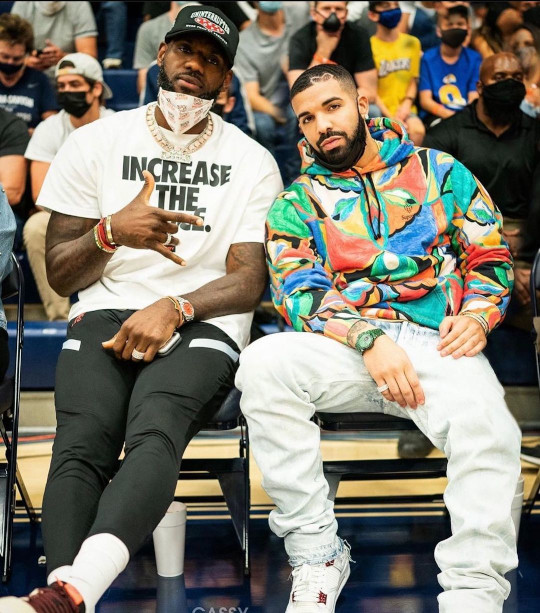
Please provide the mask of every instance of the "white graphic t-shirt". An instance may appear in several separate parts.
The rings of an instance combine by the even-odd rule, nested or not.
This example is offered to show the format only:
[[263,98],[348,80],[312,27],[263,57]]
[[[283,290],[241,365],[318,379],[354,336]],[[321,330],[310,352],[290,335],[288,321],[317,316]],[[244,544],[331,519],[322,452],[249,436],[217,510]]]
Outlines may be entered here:
[[[75,130],[58,152],[46,176],[37,204],[63,214],[96,220],[122,209],[138,194],[143,184],[142,169],[153,173],[156,185],[149,204],[164,209],[198,215],[204,219],[203,227],[180,224],[177,236],[181,240],[176,252],[188,262],[183,268],[151,250],[120,247],[107,264],[100,279],[79,293],[79,301],[71,307],[70,319],[84,312],[102,309],[143,309],[165,295],[184,295],[226,274],[226,258],[231,244],[246,242],[264,242],[264,230],[267,211],[282,188],[278,166],[268,151],[235,127],[213,114],[214,128],[212,135],[202,148],[191,155],[191,163],[182,163],[160,159],[162,150],[152,137],[145,120],[147,106],[121,112]],[[241,349],[248,343],[252,312],[212,318],[208,320],[229,335]]]

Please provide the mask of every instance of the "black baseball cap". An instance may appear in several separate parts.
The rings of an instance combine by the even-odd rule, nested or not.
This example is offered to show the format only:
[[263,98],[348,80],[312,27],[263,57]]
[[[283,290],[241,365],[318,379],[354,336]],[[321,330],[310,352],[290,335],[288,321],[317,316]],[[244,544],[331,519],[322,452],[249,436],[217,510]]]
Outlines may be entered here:
[[165,42],[168,43],[175,38],[183,34],[197,32],[207,34],[213,38],[220,46],[223,50],[227,59],[232,67],[239,41],[239,35],[238,30],[232,21],[218,9],[212,6],[194,5],[189,5],[182,8],[179,13],[172,28],[165,36]]

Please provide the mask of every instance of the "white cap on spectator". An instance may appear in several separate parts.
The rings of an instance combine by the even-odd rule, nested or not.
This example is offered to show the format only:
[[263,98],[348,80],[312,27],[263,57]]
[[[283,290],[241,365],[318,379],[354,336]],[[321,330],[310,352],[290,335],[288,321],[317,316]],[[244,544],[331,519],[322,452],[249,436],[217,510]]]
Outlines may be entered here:
[[[55,78],[62,75],[69,74],[79,75],[91,80],[99,82],[103,85],[104,91],[104,99],[109,99],[113,97],[113,93],[104,80],[102,68],[98,61],[93,57],[85,53],[79,52],[65,55],[55,67]],[[64,62],[70,62],[74,66],[64,66]]]

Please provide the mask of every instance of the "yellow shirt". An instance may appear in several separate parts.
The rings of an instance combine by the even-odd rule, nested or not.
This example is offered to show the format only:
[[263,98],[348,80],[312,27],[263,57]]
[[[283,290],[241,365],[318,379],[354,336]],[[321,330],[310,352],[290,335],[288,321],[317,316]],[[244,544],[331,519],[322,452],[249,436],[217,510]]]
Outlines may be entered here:
[[[421,49],[420,41],[416,37],[400,32],[398,39],[392,42],[383,41],[375,36],[370,37],[372,52],[378,75],[378,94],[392,115],[394,115],[398,107],[405,97],[411,78],[419,78],[419,72]],[[414,105],[411,110],[416,112]]]

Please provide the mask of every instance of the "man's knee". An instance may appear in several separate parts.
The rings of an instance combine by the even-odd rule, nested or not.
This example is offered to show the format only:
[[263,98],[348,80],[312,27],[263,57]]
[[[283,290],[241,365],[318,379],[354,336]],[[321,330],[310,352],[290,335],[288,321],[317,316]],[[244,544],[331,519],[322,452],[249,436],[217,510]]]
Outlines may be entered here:
[[50,214],[44,211],[40,211],[29,217],[23,228],[23,234],[24,242],[27,247],[34,245],[36,241],[44,241],[45,239],[48,223],[50,218]]
[[53,451],[53,457],[51,471],[60,467],[70,466],[75,469],[88,467],[92,470],[97,472],[105,478],[110,478],[118,466],[118,459],[122,448],[124,436],[122,430],[96,414],[84,412],[57,411],[58,426]]
[[279,333],[266,336],[258,340],[250,345],[241,352],[239,367],[235,382],[236,386],[240,391],[244,391],[252,385],[258,386],[261,380],[279,378],[281,373],[288,368],[286,365],[289,361],[290,353],[284,350],[283,335],[289,333]]

